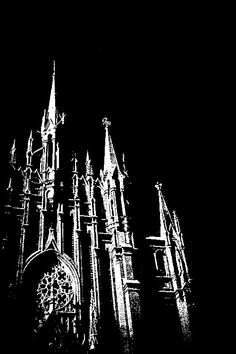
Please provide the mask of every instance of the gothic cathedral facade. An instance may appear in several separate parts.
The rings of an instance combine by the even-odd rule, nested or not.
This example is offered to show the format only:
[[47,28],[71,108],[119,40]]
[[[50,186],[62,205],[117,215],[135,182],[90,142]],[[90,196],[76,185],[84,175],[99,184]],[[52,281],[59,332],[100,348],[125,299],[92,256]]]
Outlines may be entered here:
[[35,147],[33,132],[29,136],[24,166],[18,166],[15,140],[10,153],[10,170],[4,210],[4,228],[2,232],[2,261],[7,260],[8,268],[4,270],[5,278],[6,298],[13,310],[8,316],[8,324],[6,332],[10,330],[14,339],[14,331],[20,333],[17,338],[20,347],[30,349],[32,353],[136,353],[145,351],[149,353],[167,350],[170,342],[187,348],[191,341],[190,311],[191,307],[190,291],[190,280],[183,238],[176,213],[169,212],[160,183],[156,184],[159,202],[160,233],[155,236],[144,235],[146,247],[138,259],[144,264],[140,273],[140,263],[135,261],[138,250],[135,243],[135,235],[130,227],[127,188],[128,175],[124,161],[118,161],[110,133],[110,123],[107,117],[103,119],[105,135],[104,165],[99,176],[95,176],[89,153],[86,158],[84,172],[81,173],[75,152],[68,159],[63,134],[65,115],[57,111],[55,89],[55,66],[54,66],[49,104],[43,115],[40,134],[40,145]]

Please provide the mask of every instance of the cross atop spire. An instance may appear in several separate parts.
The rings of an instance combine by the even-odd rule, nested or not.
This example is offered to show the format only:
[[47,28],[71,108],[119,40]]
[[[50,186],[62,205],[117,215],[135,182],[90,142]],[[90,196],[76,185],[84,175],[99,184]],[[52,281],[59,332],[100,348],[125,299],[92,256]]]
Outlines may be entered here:
[[104,165],[104,173],[109,172],[110,172],[112,175],[114,171],[116,167],[117,167],[119,171],[120,171],[116,155],[112,141],[111,137],[109,133],[108,128],[111,124],[111,123],[106,117],[102,119],[102,122],[105,127],[105,146]]
[[109,129],[107,128],[111,125],[111,121],[107,120],[109,119],[105,117],[102,119],[102,122],[105,127],[105,129]]
[[158,180],[155,186],[155,189],[156,187],[158,191],[161,191],[162,187],[162,183],[159,183]]

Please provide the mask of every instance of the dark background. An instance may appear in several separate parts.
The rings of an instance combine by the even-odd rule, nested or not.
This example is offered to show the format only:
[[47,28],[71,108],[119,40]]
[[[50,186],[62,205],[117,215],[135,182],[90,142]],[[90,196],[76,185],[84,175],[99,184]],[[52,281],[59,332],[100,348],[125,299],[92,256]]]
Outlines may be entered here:
[[[217,328],[221,326],[219,308],[215,297],[218,292],[213,279],[220,270],[222,259],[215,265],[214,261],[219,251],[215,246],[218,241],[214,227],[220,216],[220,207],[217,203],[220,189],[216,179],[220,173],[224,159],[222,144],[227,134],[225,129],[229,118],[225,111],[230,96],[226,98],[224,81],[228,69],[224,66],[227,46],[224,15],[215,12],[215,8],[207,9],[168,6],[164,9],[136,7],[129,9],[118,5],[114,10],[103,7],[87,11],[77,8],[61,8],[58,12],[47,8],[21,9],[20,15],[15,8],[14,15],[9,9],[1,13],[6,19],[1,32],[1,128],[0,151],[1,166],[5,167],[13,140],[16,136],[19,159],[24,155],[30,130],[40,130],[43,111],[48,105],[51,84],[52,62],[56,60],[56,85],[58,110],[66,113],[66,123],[68,131],[68,144],[78,152],[81,172],[84,168],[85,155],[88,148],[97,174],[103,163],[104,141],[104,130],[101,121],[104,116],[108,117],[112,123],[110,130],[118,157],[124,152],[130,177],[133,184],[135,208],[135,225],[139,235],[147,236],[158,232],[157,193],[154,187],[156,181],[163,182],[163,192],[169,207],[176,210],[179,216],[187,249],[187,257],[193,281],[193,293],[197,312],[196,339],[202,343],[206,340],[217,345],[220,338],[215,335],[216,331],[209,331],[209,327]],[[7,183],[7,176],[1,172],[1,191]]]

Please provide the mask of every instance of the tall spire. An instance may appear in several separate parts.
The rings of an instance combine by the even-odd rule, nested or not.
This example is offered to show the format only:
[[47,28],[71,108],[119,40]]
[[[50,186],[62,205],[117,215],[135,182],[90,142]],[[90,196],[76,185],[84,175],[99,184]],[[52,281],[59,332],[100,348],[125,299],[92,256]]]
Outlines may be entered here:
[[55,125],[56,123],[56,100],[55,83],[55,59],[53,62],[53,66],[52,83],[50,97],[49,101],[48,112],[48,119],[51,123]]
[[55,61],[53,61],[53,65],[52,82],[50,95],[48,109],[46,110],[45,108],[44,113],[42,119],[41,130],[41,134],[43,134],[50,125],[52,128],[56,127],[57,121],[56,99],[55,84]]
[[159,202],[159,206],[160,224],[160,237],[165,238],[166,238],[167,227],[165,215],[165,212],[167,208],[161,189],[162,189],[162,183],[157,182],[155,186],[158,191]]
[[171,230],[175,232],[176,234],[176,226],[172,216],[167,206],[164,196],[162,192],[162,183],[157,182],[155,186],[156,187],[158,191],[159,200],[159,204],[160,224],[160,236],[165,238],[168,237],[169,231]]
[[154,186],[157,188],[159,197],[160,226],[160,235],[162,239],[165,239],[166,243],[165,253],[168,266],[166,274],[171,277],[173,290],[177,307],[183,339],[187,347],[191,341],[191,336],[188,305],[186,294],[189,290],[188,286],[190,279],[189,277],[187,264],[184,250],[182,236],[180,230],[176,213],[172,216],[168,209],[163,195],[161,190],[162,184],[158,183]]
[[111,124],[111,123],[106,117],[102,120],[104,127],[105,125],[105,145],[104,164],[104,174],[107,172],[113,173],[116,167],[120,171],[116,155],[112,141],[108,128]]

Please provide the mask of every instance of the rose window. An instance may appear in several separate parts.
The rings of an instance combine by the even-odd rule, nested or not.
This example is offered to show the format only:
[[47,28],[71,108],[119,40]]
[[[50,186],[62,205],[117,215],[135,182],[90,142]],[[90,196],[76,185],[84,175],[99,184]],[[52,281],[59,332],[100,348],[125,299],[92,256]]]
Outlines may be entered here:
[[37,295],[38,305],[46,312],[50,312],[53,310],[60,310],[66,306],[72,299],[74,294],[74,286],[73,280],[71,274],[65,266],[61,265],[55,265],[50,272],[44,273],[43,277],[39,281],[37,289]]

